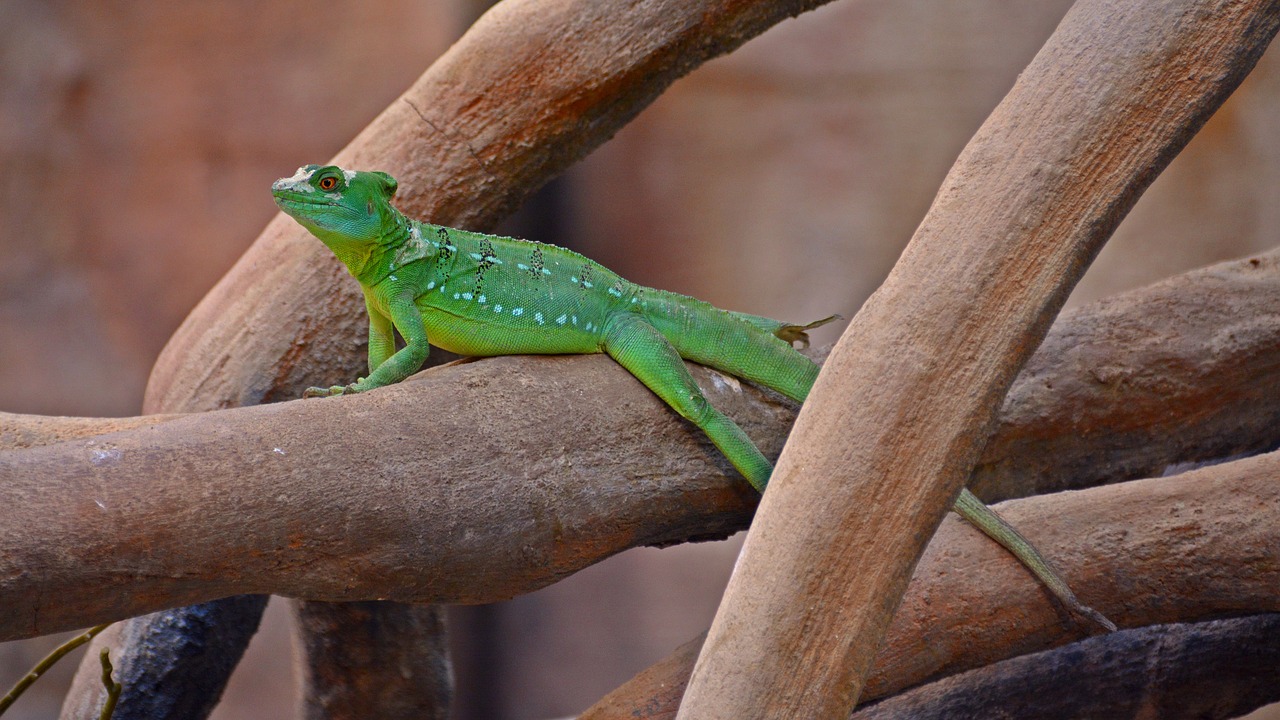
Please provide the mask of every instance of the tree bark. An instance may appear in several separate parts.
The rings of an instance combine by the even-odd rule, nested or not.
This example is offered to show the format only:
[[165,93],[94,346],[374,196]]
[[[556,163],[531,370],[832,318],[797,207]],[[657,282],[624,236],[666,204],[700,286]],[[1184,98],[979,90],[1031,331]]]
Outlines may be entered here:
[[963,720],[994,717],[1033,717],[1042,720],[1113,717],[1151,717],[1166,720],[1225,720],[1242,716],[1265,704],[1280,701],[1280,613],[1190,624],[1158,625],[1089,638],[1061,648],[1004,661],[916,688],[853,712],[853,720]]
[[[44,540],[6,531],[0,557],[15,559],[0,570],[11,611],[0,617],[0,637],[10,639],[238,593],[269,593],[316,599],[460,603],[485,602],[531,591],[623,549],[726,534],[747,524],[756,495],[742,479],[729,479],[718,455],[684,422],[658,419],[658,432],[686,436],[690,457],[675,462],[703,469],[691,479],[655,463],[636,436],[625,440],[635,449],[615,459],[584,442],[623,427],[625,407],[603,415],[604,430],[579,429],[573,449],[551,460],[537,440],[477,435],[468,415],[465,388],[491,376],[432,372],[421,380],[351,398],[256,407],[179,419],[142,432],[113,435],[110,447],[141,464],[142,488],[122,470],[75,468],[65,499],[31,496],[20,481],[34,470],[59,464],[90,466],[92,459],[72,457],[63,444],[23,452],[34,461],[0,477],[0,506],[26,505],[31,523],[66,541],[54,555]],[[999,510],[1053,558],[1084,599],[1126,626],[1277,610],[1275,588],[1280,579],[1280,452],[1167,477],[1007,502]],[[953,518],[916,571],[917,585],[895,618],[893,637],[868,692],[880,695],[1007,657],[1075,640],[1083,630],[1055,607],[1032,576],[978,531]],[[336,414],[347,419],[346,435],[362,442],[378,432],[364,420],[381,416],[393,435],[413,436],[432,421],[413,408],[456,407],[461,418],[433,425],[443,439],[467,427],[475,443],[454,453],[483,451],[494,442],[510,443],[512,451],[487,462],[524,465],[527,475],[507,483],[486,466],[441,473],[432,450],[387,454],[382,446],[332,445],[321,430]],[[622,395],[658,416],[661,404],[605,358],[569,358],[544,363],[594,364],[633,388]],[[227,479],[216,493],[191,483],[189,468],[216,455]],[[560,404],[567,418],[608,405],[606,400],[586,399]],[[547,367],[537,374],[556,390],[567,375]],[[505,392],[530,394],[522,384]]]
[[903,256],[836,345],[780,459],[684,696],[678,718],[835,717],[850,713],[921,552],[975,465],[1007,389],[1045,333],[1077,279],[1139,195],[1247,74],[1275,33],[1280,14],[1275,2],[1121,2],[1082,0],[1071,11],[959,158]]
[[1007,394],[999,419],[968,485],[977,494],[991,501],[1161,474],[1171,466],[1272,450],[1280,443],[1280,273],[1280,250],[1203,268],[1062,314]]
[[[305,602],[293,604],[297,621],[296,642],[305,645],[325,645],[300,649],[300,715],[307,720],[368,717],[373,707],[381,720],[417,719],[448,720],[453,687],[443,610],[442,606],[376,602],[331,603]],[[424,648],[417,646],[423,642],[435,643],[434,647]]]

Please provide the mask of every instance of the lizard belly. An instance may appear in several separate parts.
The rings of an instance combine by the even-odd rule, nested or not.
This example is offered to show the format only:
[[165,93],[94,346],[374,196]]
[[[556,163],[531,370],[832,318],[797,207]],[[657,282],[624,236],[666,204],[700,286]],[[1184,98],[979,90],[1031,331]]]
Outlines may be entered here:
[[[526,311],[493,305],[474,307],[479,312],[462,314],[436,307],[421,308],[429,343],[447,351],[470,356],[491,356],[517,354],[587,354],[600,352],[600,332],[595,322],[585,320],[579,315],[577,325],[572,324],[573,314],[566,312],[551,316],[540,311]],[[522,311],[512,316],[515,310]],[[563,322],[557,322],[563,316]]]

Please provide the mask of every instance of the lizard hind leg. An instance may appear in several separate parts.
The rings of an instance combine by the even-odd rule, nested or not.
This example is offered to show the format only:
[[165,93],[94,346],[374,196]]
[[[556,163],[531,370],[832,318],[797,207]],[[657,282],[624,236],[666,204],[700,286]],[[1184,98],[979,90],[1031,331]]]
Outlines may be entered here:
[[763,492],[773,467],[741,428],[732,420],[711,405],[693,379],[678,352],[657,329],[637,315],[627,314],[616,319],[607,329],[602,349],[679,414],[699,427],[734,466],[757,490]]

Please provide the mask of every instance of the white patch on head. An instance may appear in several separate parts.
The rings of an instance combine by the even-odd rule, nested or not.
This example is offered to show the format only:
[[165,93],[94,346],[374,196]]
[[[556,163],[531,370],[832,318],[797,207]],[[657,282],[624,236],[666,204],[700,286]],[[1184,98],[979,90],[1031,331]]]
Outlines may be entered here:
[[288,178],[283,178],[276,180],[273,184],[273,190],[282,190],[303,193],[310,193],[315,192],[315,188],[310,185],[309,181],[312,175],[305,166],[297,169],[294,175]]
[[353,171],[344,169],[342,171],[347,182],[349,184],[354,181],[357,172]]

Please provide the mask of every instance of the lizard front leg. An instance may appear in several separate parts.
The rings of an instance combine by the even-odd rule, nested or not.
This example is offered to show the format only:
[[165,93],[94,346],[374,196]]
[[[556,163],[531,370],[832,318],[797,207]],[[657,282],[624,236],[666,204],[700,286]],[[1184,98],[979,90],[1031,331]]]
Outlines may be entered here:
[[[400,293],[388,303],[390,315],[380,312],[366,295],[366,307],[369,319],[369,376],[348,385],[338,385],[327,388],[311,387],[304,392],[304,398],[323,397],[361,392],[396,383],[417,371],[425,362],[429,353],[429,345],[421,314],[410,293]],[[405,347],[396,352],[394,335],[396,329],[406,341]]]

